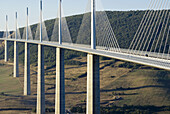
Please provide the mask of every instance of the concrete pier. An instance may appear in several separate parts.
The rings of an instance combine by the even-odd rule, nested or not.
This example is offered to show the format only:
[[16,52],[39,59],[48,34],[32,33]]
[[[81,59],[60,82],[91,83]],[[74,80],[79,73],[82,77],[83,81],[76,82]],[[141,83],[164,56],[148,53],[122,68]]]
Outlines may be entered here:
[[44,46],[40,44],[38,44],[38,72],[37,87],[37,114],[45,114],[45,87],[44,72]]
[[30,79],[30,50],[29,43],[25,42],[25,62],[24,77],[24,95],[30,95],[31,94]]
[[[9,41],[5,40],[4,40],[5,46],[5,56],[4,59],[6,63],[8,60],[8,42]],[[6,39],[8,38],[8,16],[6,14]]]
[[86,113],[89,114],[100,114],[100,80],[99,65],[99,56],[90,54],[88,54],[87,57],[87,102]]
[[14,77],[19,77],[19,67],[18,54],[18,42],[16,41],[14,41]]
[[58,48],[56,48],[56,91],[55,106],[55,114],[65,114],[65,77],[64,73],[65,75],[64,70],[64,49]]
[[8,52],[8,41],[6,40],[4,41],[5,45],[5,54],[4,61],[7,62],[8,60],[9,55]]

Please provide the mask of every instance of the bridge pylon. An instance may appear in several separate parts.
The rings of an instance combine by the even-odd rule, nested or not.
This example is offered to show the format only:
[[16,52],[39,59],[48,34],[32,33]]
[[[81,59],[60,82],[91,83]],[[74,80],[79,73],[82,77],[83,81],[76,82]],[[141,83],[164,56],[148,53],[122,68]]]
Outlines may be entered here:
[[[8,41],[7,40],[4,41],[5,47],[5,54],[4,61],[7,62],[9,57],[8,50]],[[6,14],[6,40],[8,38],[8,16]]]
[[[99,57],[98,55],[94,55],[89,53],[87,56],[87,98],[86,113],[89,114],[100,114],[100,80],[99,63]],[[91,49],[96,49],[96,26],[95,17],[96,19],[95,15],[96,11],[95,10],[95,0],[91,0]]]
[[[57,47],[56,50],[56,86],[55,101],[55,114],[65,114],[65,78],[64,63],[64,49]],[[59,44],[62,44],[62,27],[61,20],[62,16],[61,11],[61,7],[62,1],[60,0],[59,3],[59,24],[58,22],[59,26]]]
[[45,86],[44,71],[44,46],[40,44],[38,44],[38,70],[37,85],[37,114],[45,114]]
[[[35,113],[40,114],[45,114],[45,86],[44,71],[44,46],[40,44],[38,44],[38,71],[37,86],[37,112]],[[42,0],[40,0],[40,42],[42,42]]]
[[9,42],[6,40],[4,40],[5,46],[5,54],[4,61],[7,62],[9,58],[8,48],[9,46],[8,47]]
[[88,54],[87,57],[87,110],[87,114],[100,114],[100,80],[99,65],[99,57],[98,55]]
[[[19,67],[18,54],[18,42],[15,40],[14,43],[14,77],[19,77]],[[17,11],[16,13],[16,26],[15,39],[17,39],[18,39],[18,35],[17,28],[18,30],[17,23]]]
[[[30,50],[29,43],[25,42],[25,61],[24,76],[24,95],[30,95],[31,94],[30,79]],[[29,38],[28,31],[28,7],[27,10],[27,19],[26,34],[26,41],[28,41],[28,36]]]

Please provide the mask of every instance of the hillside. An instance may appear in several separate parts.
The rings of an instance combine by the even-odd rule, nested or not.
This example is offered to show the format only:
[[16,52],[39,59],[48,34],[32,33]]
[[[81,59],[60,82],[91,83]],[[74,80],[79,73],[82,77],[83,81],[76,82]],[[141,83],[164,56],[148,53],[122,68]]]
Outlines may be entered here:
[[[106,13],[107,15],[112,28],[115,34],[119,44],[121,48],[127,48],[130,44],[133,38],[140,23],[145,11],[106,11]],[[76,15],[74,16],[66,17],[67,22],[70,33],[73,43],[75,43],[77,39],[77,34],[78,36],[79,29],[82,23],[83,15]],[[47,28],[48,37],[51,38],[53,28],[55,20],[49,20],[45,22],[45,24]],[[33,31],[37,30],[36,29],[36,26],[34,25],[31,27]],[[36,32],[32,32],[34,33]]]
[[[101,94],[101,105],[103,113],[101,114],[107,114],[106,112],[116,111],[116,112],[120,111],[125,112],[125,107],[126,105],[127,111],[133,112],[138,111],[147,113],[151,114],[154,112],[161,112],[170,111],[170,94],[170,72],[164,71],[130,63],[126,63],[121,61],[109,60],[100,60],[100,68]],[[12,65],[4,63],[1,59],[0,64],[0,86],[0,102],[0,113],[7,112],[12,110],[18,112],[30,112],[34,111],[36,104],[36,98],[37,76],[37,65],[31,65],[31,96],[23,96],[23,70],[24,70],[22,65],[20,65],[20,78],[12,78]],[[72,110],[76,107],[85,107],[86,99],[86,90],[87,70],[86,57],[77,57],[71,60],[83,63],[80,65],[65,65],[65,70],[66,104],[66,108]],[[55,68],[49,68],[45,67],[45,81],[46,103],[46,108],[50,109],[54,112],[55,84]],[[127,66],[124,64],[130,64]],[[120,108],[123,106],[124,108]]]
[[[105,114],[114,113],[145,113],[149,114],[161,112],[166,113],[170,113],[170,72],[167,71],[126,62],[107,58],[103,57],[100,57],[100,61],[101,101],[101,107],[104,107],[100,110]],[[24,44],[19,42],[19,51],[20,73],[20,77],[15,79],[12,78],[12,66],[11,62],[13,62],[13,42],[9,42],[9,56],[10,60],[7,64],[3,62],[4,54],[4,44],[0,40],[0,84],[4,85],[0,87],[0,112],[4,113],[9,110],[23,113],[32,112],[31,110],[35,111],[34,109],[36,105],[36,98],[37,76],[37,45],[31,44],[30,48],[31,54],[31,87],[32,95],[27,97],[22,95],[23,87],[23,75],[24,53]],[[65,50],[65,67],[66,101],[66,108],[69,109],[80,108],[84,108],[86,101],[86,89],[87,61],[86,54],[80,52]],[[108,18],[115,33],[120,46],[124,48],[128,47],[137,29],[143,15],[145,11],[107,11]],[[46,108],[54,109],[55,73],[55,48],[45,46],[45,81],[46,103]],[[75,42],[77,37],[78,31],[82,21],[83,15],[75,15],[75,16],[66,17],[68,24],[73,42]],[[54,19],[44,22],[46,23],[47,31],[50,38],[52,33],[54,23]],[[31,28],[34,35],[36,30],[37,25],[32,25]],[[3,86],[10,87],[9,91],[5,88]],[[21,28],[21,34],[23,29]]]
[[[132,39],[140,23],[142,16],[143,18],[144,11],[107,11],[107,15],[117,38],[119,44],[121,48],[126,48],[129,46]],[[66,17],[66,18],[70,32],[73,43],[77,40],[77,36],[79,31],[80,26],[82,21],[83,15],[76,15],[74,16]],[[45,49],[45,61],[52,65],[56,64],[53,62],[55,58],[55,49],[47,47]],[[48,37],[51,38],[52,33],[55,20],[53,19],[51,20],[45,21],[45,24],[47,29]],[[66,51],[65,54],[65,59],[70,59],[74,57],[80,56],[84,56],[87,55],[79,52],[70,51]],[[31,63],[35,63],[37,60],[37,46],[35,45],[31,45]],[[19,58],[20,63],[23,63],[24,49],[23,51],[24,46],[21,42],[20,44],[19,49],[20,60]],[[13,43],[10,43],[10,49],[9,47],[10,56],[10,60],[13,60]],[[32,25],[31,27],[33,35],[34,36],[35,36],[37,25]],[[3,50],[0,50],[0,58],[3,58]],[[21,28],[20,30],[21,36],[23,32],[23,28]]]

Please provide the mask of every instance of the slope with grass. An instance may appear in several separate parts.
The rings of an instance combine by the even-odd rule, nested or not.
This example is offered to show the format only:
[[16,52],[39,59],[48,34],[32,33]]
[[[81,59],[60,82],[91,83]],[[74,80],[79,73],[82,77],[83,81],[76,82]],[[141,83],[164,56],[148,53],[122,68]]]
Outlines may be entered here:
[[[101,85],[100,83],[101,89],[101,106],[106,107],[114,105],[119,106],[130,105],[139,106],[137,105],[143,106],[147,105],[160,106],[170,106],[170,87],[169,83],[170,81],[170,73],[166,71],[162,70],[155,69],[140,65],[136,70],[135,64],[131,64],[131,68],[121,67],[120,63],[121,64],[125,64],[125,62],[116,60],[100,60],[100,77]],[[0,76],[1,78],[0,85],[2,85],[0,90],[1,94],[1,99],[0,108],[0,112],[6,110],[10,111],[13,110],[22,112],[27,111],[25,112],[30,112],[36,105],[36,98],[37,76],[37,65],[31,65],[31,86],[32,96],[22,96],[23,88],[23,68],[20,64],[20,78],[11,78],[12,72],[12,65],[4,65],[4,62],[0,61],[1,65],[0,68]],[[66,108],[69,109],[75,106],[80,106],[85,107],[86,101],[86,96],[87,70],[86,57],[77,57],[71,60],[82,62],[81,65],[65,65],[65,76],[66,98]],[[46,107],[54,109],[55,89],[55,68],[51,68],[45,67],[45,81],[46,103]]]

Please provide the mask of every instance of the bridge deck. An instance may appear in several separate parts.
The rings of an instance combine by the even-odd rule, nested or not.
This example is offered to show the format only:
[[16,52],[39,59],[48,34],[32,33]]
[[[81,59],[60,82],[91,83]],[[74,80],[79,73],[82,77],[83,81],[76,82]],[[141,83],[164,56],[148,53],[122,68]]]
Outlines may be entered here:
[[42,42],[34,40],[28,40],[28,41],[21,39],[12,39],[0,38],[0,40],[2,40],[15,41],[15,40],[19,42],[26,42],[34,44],[40,44],[53,47],[58,47],[66,49],[78,51],[88,53],[94,54],[98,55],[112,58],[122,60],[131,62],[145,65],[154,67],[163,69],[168,70],[170,70],[170,60],[156,58],[154,57],[148,57],[144,56],[136,55],[125,53],[125,51],[120,52],[116,52],[112,51],[98,49],[94,50],[95,49],[86,48],[89,47],[84,45],[84,46],[76,44],[70,44],[64,43],[61,45],[55,42],[51,42],[45,41]]

